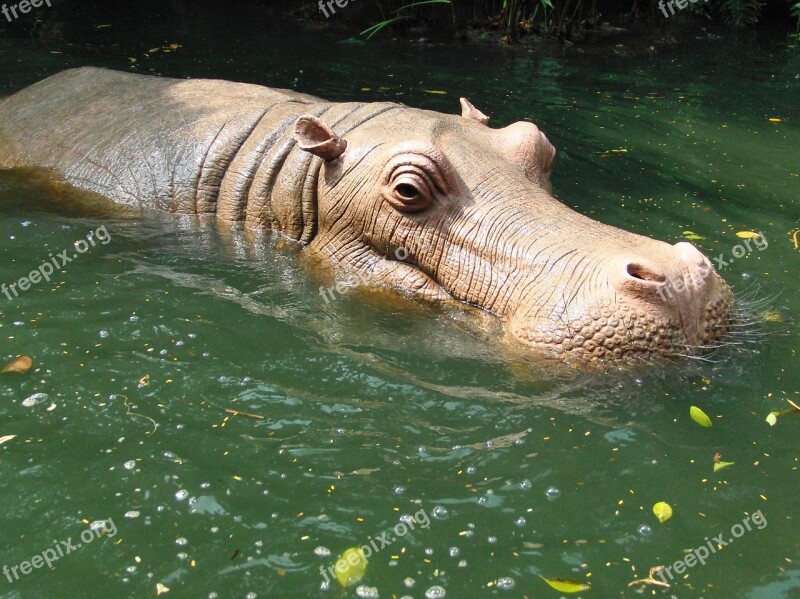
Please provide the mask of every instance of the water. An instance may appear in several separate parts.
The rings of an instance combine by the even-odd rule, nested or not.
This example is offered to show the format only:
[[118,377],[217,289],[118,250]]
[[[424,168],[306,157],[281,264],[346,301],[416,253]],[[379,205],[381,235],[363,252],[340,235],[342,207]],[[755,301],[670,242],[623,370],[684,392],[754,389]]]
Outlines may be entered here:
[[[281,21],[269,13],[236,14],[202,6],[179,16],[164,8],[135,14],[109,8],[59,13],[63,22],[38,41],[8,35],[0,41],[0,88],[8,93],[66,66],[92,64],[179,76],[214,76],[294,88],[334,99],[392,100],[454,113],[463,94],[501,126],[519,118],[533,118],[559,149],[553,185],[560,200],[602,221],[673,242],[690,230],[705,238],[696,242],[709,256],[730,256],[742,230],[763,231],[770,244],[727,265],[721,274],[738,289],[771,297],[782,321],[763,323],[764,341],[723,355],[719,364],[683,363],[609,374],[553,372],[511,361],[472,329],[463,315],[351,292],[326,303],[297,246],[166,214],[141,216],[101,207],[51,184],[7,173],[0,175],[0,281],[9,284],[93,232],[95,243],[53,276],[10,300],[0,295],[0,362],[25,353],[36,362],[31,373],[0,377],[0,436],[17,435],[0,446],[2,545],[0,563],[10,568],[58,545],[65,554],[48,567],[0,580],[1,597],[144,597],[169,587],[168,597],[341,597],[336,580],[326,591],[322,573],[346,548],[395,538],[370,558],[364,578],[343,596],[478,597],[558,597],[539,577],[577,579],[594,587],[575,597],[629,597],[653,565],[671,565],[718,535],[733,543],[677,576],[668,591],[648,584],[643,591],[665,597],[800,598],[797,489],[800,478],[800,417],[787,416],[770,428],[764,417],[800,399],[797,363],[800,257],[788,234],[798,227],[800,54],[771,39],[702,40],[636,57],[543,56],[499,49],[410,44],[381,38],[368,45],[339,44],[340,35]],[[715,426],[703,429],[688,418],[690,404],[706,410]],[[659,500],[671,504],[674,516],[661,525],[651,511]],[[713,473],[717,452],[736,465]],[[170,54],[143,52],[173,43],[183,46]]]

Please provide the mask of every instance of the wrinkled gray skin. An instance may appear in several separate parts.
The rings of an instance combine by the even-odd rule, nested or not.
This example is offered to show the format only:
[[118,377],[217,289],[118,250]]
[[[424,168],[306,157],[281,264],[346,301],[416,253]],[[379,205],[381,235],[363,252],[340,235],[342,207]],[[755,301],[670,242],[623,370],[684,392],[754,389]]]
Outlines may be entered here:
[[534,124],[520,121],[502,129],[489,128],[486,116],[462,99],[462,116],[451,116],[390,103],[333,103],[295,92],[213,80],[173,80],[88,68],[62,72],[16,94],[0,105],[0,167],[47,167],[73,185],[121,203],[179,213],[213,214],[220,220],[276,231],[306,245],[308,251],[368,285],[388,286],[430,301],[462,301],[502,317],[509,341],[526,349],[550,351],[571,358],[594,360],[693,353],[724,335],[730,326],[731,291],[700,252],[686,242],[670,245],[599,223],[572,211],[552,197],[549,178],[556,150]]

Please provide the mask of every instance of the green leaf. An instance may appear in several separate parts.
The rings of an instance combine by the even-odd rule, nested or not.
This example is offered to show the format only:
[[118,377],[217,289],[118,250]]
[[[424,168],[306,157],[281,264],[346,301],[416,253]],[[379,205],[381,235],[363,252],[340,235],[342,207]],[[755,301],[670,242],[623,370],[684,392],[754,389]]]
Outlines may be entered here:
[[684,231],[682,236],[686,239],[691,240],[701,240],[706,238],[691,231]]
[[564,593],[574,593],[582,591],[590,590],[591,586],[589,584],[573,580],[557,578],[547,578],[540,576],[549,586],[558,591]]
[[734,462],[727,462],[722,461],[714,463],[714,472],[724,469],[735,464]]
[[653,512],[656,517],[660,523],[663,523],[671,518],[673,514],[672,507],[668,503],[664,502],[659,502],[653,505]]
[[361,548],[352,547],[345,550],[337,562],[335,569],[337,581],[344,587],[352,585],[360,581],[363,577],[365,573],[367,565],[367,560]]
[[704,427],[711,427],[713,424],[711,420],[705,412],[699,408],[695,406],[690,406],[690,415],[693,420],[700,425]]

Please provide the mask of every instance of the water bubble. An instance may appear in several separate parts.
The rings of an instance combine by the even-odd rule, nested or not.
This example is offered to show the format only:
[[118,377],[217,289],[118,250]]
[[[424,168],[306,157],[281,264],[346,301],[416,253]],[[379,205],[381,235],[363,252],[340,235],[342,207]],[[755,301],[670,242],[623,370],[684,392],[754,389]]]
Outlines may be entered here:
[[559,489],[554,486],[550,486],[546,491],[546,495],[548,499],[555,499],[559,497],[561,493]]
[[520,516],[515,522],[516,526],[520,527],[524,527],[527,523],[525,517]]
[[466,473],[469,474],[475,474],[476,470],[477,469],[473,466],[470,466],[466,468]]
[[448,549],[448,554],[452,557],[458,557],[460,553],[460,549],[458,547],[454,546]]
[[178,501],[182,501],[186,499],[190,493],[186,490],[182,489],[175,493],[175,499]]
[[432,512],[433,516],[438,519],[445,519],[448,515],[448,511],[446,507],[440,506],[435,506]]
[[646,524],[643,524],[638,527],[638,531],[640,535],[645,536],[650,535],[652,531],[650,526]]
[[425,595],[425,599],[441,599],[446,596],[446,592],[444,588],[440,586],[436,585],[426,590]]
[[200,488],[202,489],[206,489],[210,488],[210,483],[206,482],[204,482],[200,484]]
[[134,510],[130,510],[125,513],[123,517],[131,519],[138,518],[140,515],[140,511]]
[[245,596],[245,599],[257,599],[257,595],[256,593],[251,591],[252,592],[248,592]]
[[125,570],[126,572],[130,574],[134,574],[137,570],[137,566],[133,565],[126,567]]
[[98,332],[100,338],[106,338],[110,335],[109,334],[107,330],[100,330],[99,333]]
[[399,517],[399,522],[404,523],[407,525],[410,525],[415,522],[414,517],[408,514],[404,514]]
[[314,554],[319,557],[327,557],[331,555],[331,550],[326,547],[323,546],[319,546],[314,549]]
[[459,569],[460,568],[464,568],[467,567],[467,560],[460,560],[458,564]]
[[183,560],[189,559],[188,558],[188,554],[184,552],[181,552],[177,554],[178,559]]
[[430,556],[434,554],[434,549],[432,548],[425,548],[424,552],[425,552],[426,555]]
[[358,597],[364,599],[377,599],[379,596],[378,588],[374,587],[370,587],[365,585],[361,585],[357,587],[355,592]]
[[487,537],[487,542],[491,544],[496,544],[498,539],[497,538],[496,536],[491,536]]
[[415,581],[412,577],[408,577],[404,579],[404,583],[407,588],[411,588],[415,585]]
[[531,489],[532,485],[531,481],[527,479],[525,479],[520,483],[520,487],[525,490]]
[[180,537],[175,540],[175,544],[179,546],[184,546],[188,544],[188,540],[184,537]]
[[405,491],[406,490],[405,487],[399,485],[394,488],[394,493],[397,495],[402,495]]
[[135,468],[136,464],[135,460],[131,460],[127,461],[123,464],[124,468],[128,470],[133,470],[131,469]]
[[512,589],[515,585],[515,580],[510,577],[502,577],[497,579],[496,583],[496,587],[500,589],[507,590]]

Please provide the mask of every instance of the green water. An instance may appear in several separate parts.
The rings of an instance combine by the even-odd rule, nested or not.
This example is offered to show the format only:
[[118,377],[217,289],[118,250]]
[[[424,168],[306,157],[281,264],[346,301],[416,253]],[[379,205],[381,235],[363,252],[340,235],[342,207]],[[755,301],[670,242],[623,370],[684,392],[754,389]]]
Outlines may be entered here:
[[[0,89],[8,93],[64,67],[91,64],[178,76],[212,76],[289,87],[335,99],[394,100],[451,113],[465,94],[499,126],[524,117],[535,121],[558,147],[554,191],[563,202],[606,222],[675,243],[687,229],[705,238],[696,242],[707,254],[730,256],[742,230],[762,231],[770,244],[726,266],[721,273],[737,290],[773,300],[782,322],[762,323],[763,340],[721,353],[714,363],[681,363],[606,374],[553,372],[512,363],[457,315],[399,301],[383,307],[351,293],[326,303],[298,248],[274,238],[261,239],[186,218],[93,211],[71,205],[64,191],[8,173],[0,175],[0,282],[10,284],[92,232],[96,243],[55,274],[11,300],[0,294],[0,363],[25,353],[35,361],[29,374],[0,376],[0,436],[17,435],[0,446],[0,564],[11,568],[70,538],[74,545],[93,520],[113,519],[107,534],[12,582],[0,574],[0,597],[155,597],[158,583],[171,589],[163,596],[200,598],[421,597],[438,585],[452,598],[561,596],[538,577],[560,577],[592,583],[574,597],[656,597],[800,598],[800,416],[787,416],[770,428],[764,417],[800,399],[800,371],[797,367],[800,257],[788,233],[800,226],[800,52],[771,39],[701,40],[636,58],[549,57],[498,49],[415,45],[378,39],[366,46],[336,43],[340,36],[279,21],[274,16],[198,7],[196,15],[79,10],[42,42],[11,36],[0,38]],[[344,549],[374,540],[417,513],[415,529],[371,557],[360,589],[324,588],[320,567],[328,567]],[[674,579],[671,588],[627,586],[722,533],[725,542],[746,518],[751,530]],[[715,426],[703,429],[689,418],[690,404],[706,410]],[[650,509],[661,500],[673,506],[674,517],[660,525]],[[179,51],[145,58],[143,51],[174,42]],[[716,452],[735,466],[713,473]],[[767,525],[753,526],[749,516],[760,511]]]

